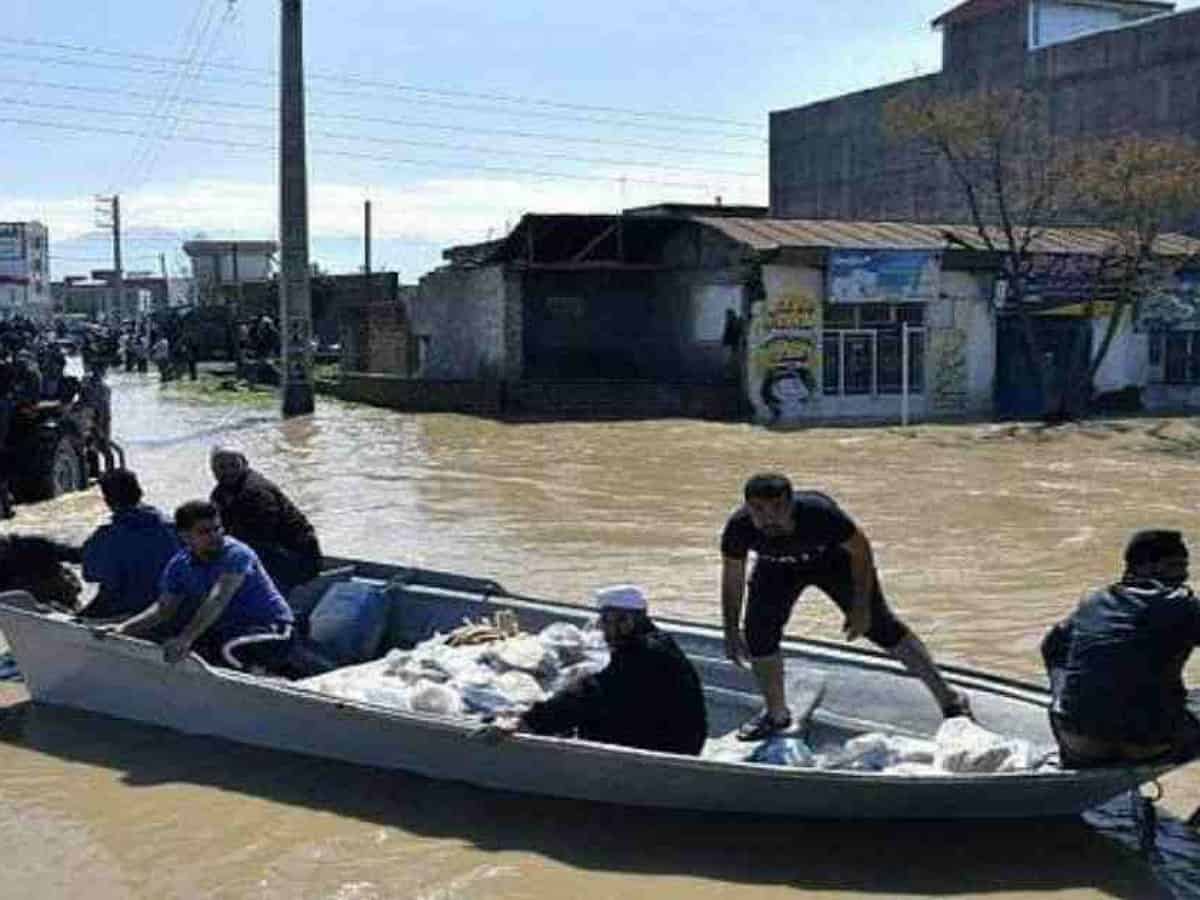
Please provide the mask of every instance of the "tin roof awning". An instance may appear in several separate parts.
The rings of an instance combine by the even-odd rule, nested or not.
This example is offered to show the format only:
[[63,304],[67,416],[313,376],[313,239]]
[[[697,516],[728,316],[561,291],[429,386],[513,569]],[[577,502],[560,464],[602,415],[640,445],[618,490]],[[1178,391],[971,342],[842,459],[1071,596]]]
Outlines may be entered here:
[[[986,251],[987,247],[973,226],[892,222],[752,218],[718,218],[697,218],[693,220],[759,252],[767,252],[785,249],[856,249],[945,250],[964,249],[963,244],[974,250]],[[1100,255],[1109,251],[1116,241],[1116,233],[1096,228],[1047,228],[1031,242],[1030,250],[1035,253]],[[1172,233],[1159,236],[1154,249],[1161,256],[1200,256],[1200,240]],[[996,227],[989,235],[998,247],[1004,247],[1003,233]]]

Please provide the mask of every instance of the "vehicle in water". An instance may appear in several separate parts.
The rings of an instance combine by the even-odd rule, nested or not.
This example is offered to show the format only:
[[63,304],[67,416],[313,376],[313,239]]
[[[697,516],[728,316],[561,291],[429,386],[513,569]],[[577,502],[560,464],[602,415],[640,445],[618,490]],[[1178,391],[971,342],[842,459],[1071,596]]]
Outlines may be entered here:
[[[331,696],[299,682],[210,667],[194,655],[172,667],[163,662],[161,647],[134,639],[99,634],[66,613],[53,611],[22,592],[0,593],[0,622],[34,702],[65,706],[244,743],[504,790],[626,805],[809,818],[860,819],[967,819],[1052,817],[1078,814],[1174,769],[1175,763],[1082,770],[1052,768],[1029,772],[917,775],[801,768],[662,753],[521,732],[492,745],[477,739],[478,719],[413,712]],[[787,666],[823,681],[824,691],[809,720],[807,737],[814,747],[870,732],[929,738],[942,722],[925,689],[895,661],[877,651],[823,641],[790,639],[782,645]],[[375,659],[473,620],[510,614],[531,634],[557,621],[583,625],[596,615],[592,608],[513,595],[492,580],[362,561],[326,559],[340,571],[332,578],[372,583],[387,599],[386,631]],[[655,617],[694,663],[703,680],[711,736],[726,734],[758,708],[760,700],[750,674],[726,661],[721,628]],[[975,715],[993,731],[1046,746],[1053,743],[1045,710],[1051,696],[1044,686],[948,665],[943,670],[950,684],[970,692]]]
[[[4,452],[10,463],[9,488],[17,502],[34,502],[52,499],[63,494],[86,489],[90,482],[115,465],[124,465],[124,454],[120,447],[105,436],[101,426],[101,412],[89,401],[77,397],[69,400],[51,400],[19,405],[14,409]],[[65,390],[68,395],[75,395],[79,390],[73,385]]]

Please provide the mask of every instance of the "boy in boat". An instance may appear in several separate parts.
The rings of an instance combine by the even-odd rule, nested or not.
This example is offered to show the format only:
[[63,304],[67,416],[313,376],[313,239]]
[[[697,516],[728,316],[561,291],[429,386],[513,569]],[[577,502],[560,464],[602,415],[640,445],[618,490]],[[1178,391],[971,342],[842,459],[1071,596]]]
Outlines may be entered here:
[[[902,662],[929,690],[946,718],[971,714],[967,694],[950,687],[943,679],[923,643],[890,610],[883,595],[867,538],[831,498],[816,491],[795,492],[788,477],[770,472],[751,477],[744,486],[744,502],[727,521],[721,537],[722,571],[722,607],[727,658],[741,667],[748,659],[766,703],[763,711],[738,729],[740,740],[759,740],[791,727],[792,722],[785,696],[781,639],[794,604],[807,586],[816,586],[828,595],[845,614],[844,633],[849,641],[864,636]],[[752,550],[756,557],[742,620],[746,583],[746,558]]]
[[496,740],[520,729],[533,733],[577,736],[581,739],[663,752],[698,756],[707,736],[706,710],[700,679],[693,666],[669,635],[659,630],[649,618],[644,592],[634,585],[619,585],[596,591],[600,623],[611,654],[609,664],[599,673],[584,677],[547,700],[535,704],[519,718],[502,718],[480,730],[482,738]]
[[1189,555],[1180,532],[1168,530],[1150,530],[1134,533],[1124,552],[1125,572],[1119,582],[1088,593],[1069,617],[1053,627],[1042,642],[1042,652],[1050,677],[1053,695],[1050,718],[1064,766],[1075,768],[1136,763],[1157,758],[1187,760],[1200,752],[1200,721],[1187,709],[1182,673],[1191,651],[1200,641],[1200,602],[1187,584]]
[[186,657],[193,649],[212,665],[259,673],[286,674],[293,640],[293,614],[252,549],[236,539],[225,537],[217,508],[207,501],[190,501],[175,511],[175,524],[184,545],[163,571],[159,600],[141,614],[118,625],[102,627],[103,631],[135,637],[147,637],[169,623],[175,635],[163,642],[163,659],[173,665]]

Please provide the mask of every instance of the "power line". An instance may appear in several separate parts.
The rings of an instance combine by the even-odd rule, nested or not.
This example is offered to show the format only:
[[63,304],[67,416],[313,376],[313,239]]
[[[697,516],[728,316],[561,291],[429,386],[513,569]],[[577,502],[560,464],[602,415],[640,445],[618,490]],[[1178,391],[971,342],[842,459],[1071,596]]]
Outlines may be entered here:
[[[595,182],[622,182],[709,191],[713,185],[621,176],[595,175],[476,164],[469,165],[429,160],[406,159],[347,151],[319,150],[314,155],[330,156],[399,165],[466,171],[490,172],[499,174],[532,176],[540,178]],[[136,131],[98,126],[83,127],[12,117],[0,116],[0,122],[35,127],[47,128],[82,134],[136,135]],[[274,152],[275,146],[203,137],[182,137],[182,141],[256,151],[267,150]]]
[[[760,178],[762,173],[665,164],[638,160],[581,157],[568,154],[525,150],[504,150],[488,147],[350,134],[317,130],[309,134],[334,139],[409,146],[505,156],[533,156],[549,159],[600,165],[612,165],[747,178]],[[59,104],[29,101],[14,98],[0,97],[0,104],[16,105],[42,109],[82,112],[104,117],[112,116],[139,119],[156,116],[156,113],[99,109],[71,104]],[[179,117],[177,121],[211,126],[274,132],[274,126],[235,122],[228,120]]]
[[[192,46],[208,0],[199,0],[192,17],[185,29],[179,46],[185,57],[190,55]],[[153,126],[148,124],[135,141],[134,154],[131,158],[125,160],[125,165],[131,168],[134,160],[140,154],[143,141],[148,141]],[[157,115],[163,110],[165,101],[173,81],[173,76],[179,73],[171,73],[166,76],[165,83],[165,89],[156,96],[154,104],[154,109]],[[110,187],[110,193],[116,192],[117,182],[124,180],[114,172]]]
[[[685,147],[626,140],[582,137],[503,129],[493,129],[444,124],[350,113],[310,111],[307,117],[385,124],[455,133],[477,134],[566,143],[624,147],[695,156],[716,156],[751,159],[766,159],[768,154],[761,152],[733,151],[699,147]],[[156,95],[133,90],[51,82],[34,79],[17,79],[0,76],[0,81],[10,84],[43,87],[62,91],[108,95],[119,95],[142,99],[155,99]],[[247,111],[277,113],[276,106],[230,101],[213,101],[193,97],[188,100],[191,104]]]
[[[765,143],[766,139],[760,135],[706,129],[673,127],[642,122],[623,122],[619,120],[575,115],[558,112],[518,109],[507,109],[447,102],[442,100],[406,98],[405,102],[467,112],[500,113],[507,115],[554,119],[705,137],[710,138],[717,136],[729,139]],[[8,58],[28,63],[41,63],[102,70],[123,71],[138,74],[159,74],[162,70],[135,66],[99,63],[95,61],[38,56],[26,56],[0,50],[0,58]],[[269,88],[275,86],[268,82],[224,78],[208,75],[197,79],[208,83]],[[353,90],[324,88],[307,92],[309,96],[329,95],[363,98],[362,89]]]
[[[577,103],[503,94],[475,92],[433,87],[352,76],[311,72],[306,75],[307,79],[382,88],[425,95],[464,98],[568,110],[609,113],[638,118],[668,119],[688,122],[730,125],[742,128],[761,130],[761,124],[718,117],[668,112],[659,110],[642,110],[626,107]],[[30,47],[36,47],[120,58],[137,59],[160,64],[175,63],[179,60],[168,57],[129,51],[119,51],[60,42],[44,41],[26,38],[0,38],[0,43]],[[227,64],[227,69],[258,74],[276,75],[273,69]]]
[[164,132],[159,134],[157,141],[150,144],[150,148],[140,160],[140,169],[135,161],[133,187],[140,186],[148,179],[164,148],[172,140],[178,129],[180,108],[184,90],[194,78],[199,77],[212,54],[224,26],[229,20],[233,7],[228,7],[226,13],[212,32],[206,48],[203,43],[208,29],[213,23],[214,17],[221,0],[214,0],[212,9],[190,57],[192,61],[181,69],[165,109],[171,118]]

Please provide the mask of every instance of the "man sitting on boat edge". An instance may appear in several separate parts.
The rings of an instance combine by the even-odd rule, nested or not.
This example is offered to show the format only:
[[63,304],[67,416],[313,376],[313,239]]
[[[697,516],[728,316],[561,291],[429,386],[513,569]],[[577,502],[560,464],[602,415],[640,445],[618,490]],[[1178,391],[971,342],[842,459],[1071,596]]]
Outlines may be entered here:
[[172,665],[184,659],[193,649],[212,665],[259,673],[286,674],[293,641],[294,616],[253,550],[238,540],[224,536],[217,508],[210,502],[197,500],[183,504],[175,511],[175,525],[185,546],[168,563],[162,575],[159,600],[141,614],[118,625],[99,627],[96,631],[144,638],[154,634],[169,623],[174,635],[163,642],[163,659]]
[[1188,551],[1179,531],[1147,530],[1134,533],[1124,552],[1125,573],[1118,583],[1088,593],[1068,618],[1054,626],[1042,641],[1042,653],[1050,677],[1053,699],[1049,715],[1064,766],[1074,768],[1141,763],[1159,759],[1188,760],[1200,752],[1200,722],[1188,708],[1182,673],[1192,649],[1200,642],[1200,602],[1188,585]]
[[591,741],[687,755],[699,755],[707,736],[706,708],[699,675],[670,635],[658,629],[648,615],[645,593],[634,585],[617,585],[595,592],[604,636],[611,653],[609,664],[601,671],[576,682],[545,701],[536,703],[519,718],[501,718],[477,732],[483,739],[497,740],[518,730],[547,735],[568,735]]

